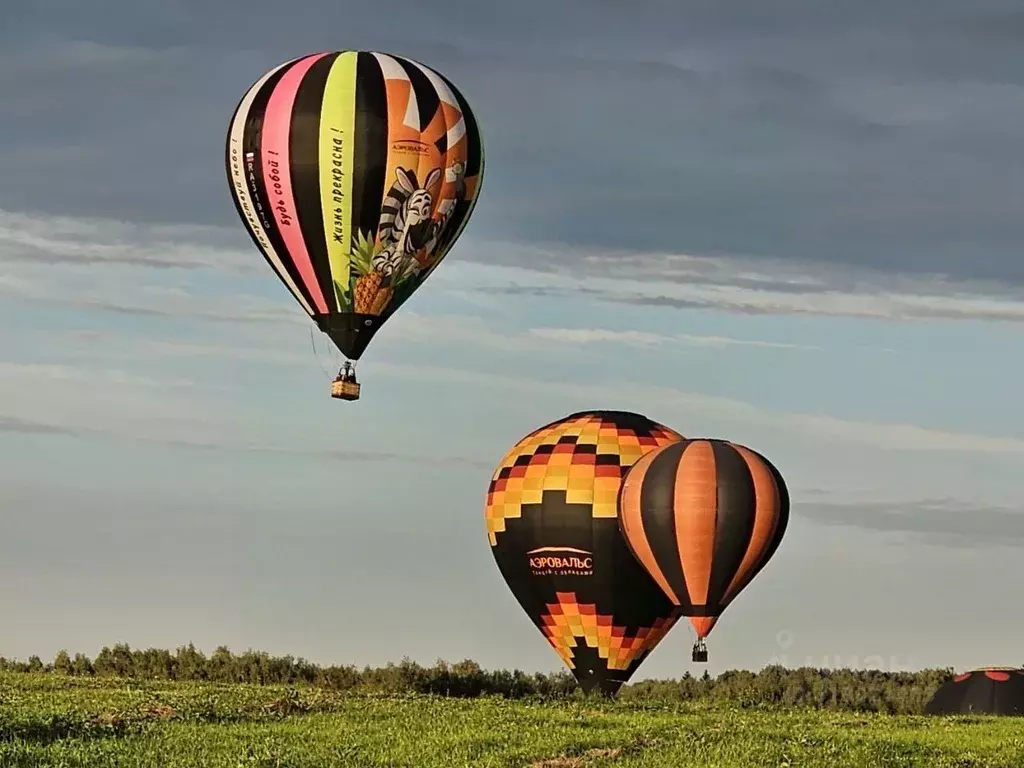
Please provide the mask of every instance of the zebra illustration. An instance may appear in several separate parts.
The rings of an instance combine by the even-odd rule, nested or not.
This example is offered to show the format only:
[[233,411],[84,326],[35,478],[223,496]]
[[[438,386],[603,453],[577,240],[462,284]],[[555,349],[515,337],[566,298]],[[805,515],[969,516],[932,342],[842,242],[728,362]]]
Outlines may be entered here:
[[[433,199],[428,189],[441,179],[441,169],[435,167],[420,186],[413,171],[398,167],[396,171],[396,179],[384,200],[378,230],[379,241],[385,248],[373,258],[374,269],[393,281],[407,274],[415,274],[423,269],[455,207],[456,199],[444,199],[438,206],[439,219],[431,219]],[[464,166],[457,164],[445,171],[446,180],[455,182],[457,190],[464,190]],[[416,256],[420,252],[424,253],[422,260]]]

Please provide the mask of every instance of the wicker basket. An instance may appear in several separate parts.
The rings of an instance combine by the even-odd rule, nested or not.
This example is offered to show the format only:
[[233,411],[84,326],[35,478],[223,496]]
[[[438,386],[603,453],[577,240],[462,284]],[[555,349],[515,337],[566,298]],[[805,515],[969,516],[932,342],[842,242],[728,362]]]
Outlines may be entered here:
[[347,400],[351,401],[359,399],[360,391],[360,384],[353,381],[336,380],[332,382],[331,394],[332,398]]
[[706,663],[708,659],[708,652],[703,640],[700,640],[694,644],[692,654],[692,662]]

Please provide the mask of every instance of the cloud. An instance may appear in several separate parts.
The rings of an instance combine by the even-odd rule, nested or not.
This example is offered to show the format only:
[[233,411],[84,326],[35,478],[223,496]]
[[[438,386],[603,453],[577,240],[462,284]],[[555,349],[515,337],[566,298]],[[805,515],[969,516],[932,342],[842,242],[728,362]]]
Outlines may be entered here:
[[248,446],[246,450],[258,452],[284,453],[294,455],[303,455],[334,460],[343,460],[347,462],[391,462],[410,463],[441,468],[468,467],[493,471],[493,462],[486,461],[455,455],[440,456],[434,455],[421,455],[386,452],[328,449],[267,448],[262,446]]
[[540,339],[580,345],[598,343],[619,343],[636,346],[660,346],[671,339],[662,335],[639,331],[621,331],[605,329],[567,328],[532,328],[526,333]]
[[383,334],[378,347],[391,342],[401,344],[413,342],[434,346],[453,345],[468,345],[511,351],[530,351],[538,349],[535,340],[524,334],[494,330],[480,317],[475,315],[437,314],[428,315],[403,309],[388,321],[389,329],[386,340]]
[[493,469],[491,462],[455,455],[423,455],[367,450],[348,450],[333,448],[313,448],[273,444],[263,440],[250,442],[212,438],[185,438],[151,433],[145,434],[137,433],[114,426],[69,426],[42,420],[0,415],[0,434],[100,438],[145,443],[156,443],[198,450],[227,451],[298,456],[335,461],[366,463],[406,463],[443,468],[471,467],[477,469]]
[[[803,314],[907,321],[946,320],[985,320],[1021,323],[1024,318],[1024,292],[1011,285],[938,276],[898,275],[869,268],[832,266],[819,263],[717,256],[580,249],[556,243],[537,245],[469,240],[463,254],[489,253],[490,265],[464,260],[454,255],[431,277],[430,290],[458,293],[479,305],[490,295],[524,295],[548,298],[580,297],[611,304],[674,308],[707,309],[747,314]],[[98,310],[132,316],[188,316],[220,322],[309,322],[239,229],[128,223],[110,220],[36,216],[0,210],[0,253],[11,267],[0,279],[0,292],[25,301]],[[139,273],[122,270],[151,268],[163,275],[205,271],[234,280],[224,286],[225,293],[200,295],[180,287],[140,283]],[[599,334],[537,328],[534,336],[585,343],[598,341]],[[630,329],[608,329],[619,342],[644,345],[665,343]],[[707,346],[746,342],[677,337],[675,342]],[[275,298],[237,293],[243,278]],[[445,339],[473,332],[456,319],[447,327]],[[120,269],[108,279],[96,279],[96,268]],[[495,333],[494,345],[517,344]],[[749,341],[758,346],[778,346],[781,342]],[[416,335],[417,329],[408,325],[405,332]]]
[[[741,314],[834,316],[897,321],[974,320],[1021,322],[1024,318],[1024,292],[1012,286],[976,280],[893,274],[866,268],[835,268],[816,263],[779,262],[764,270],[765,262],[728,256],[702,257],[679,254],[593,254],[581,260],[582,269],[543,267],[531,275],[530,247],[522,247],[523,257],[512,256],[519,250],[508,246],[491,251],[508,254],[507,264],[518,262],[518,267],[503,267],[493,273],[507,275],[503,283],[490,278],[474,289],[490,295],[522,295],[553,299],[579,297],[612,304],[683,309],[706,309]],[[574,264],[573,260],[548,257],[540,261],[547,264]]]
[[31,46],[23,40],[18,44],[5,46],[0,53],[0,64],[8,74],[16,74],[21,77],[44,77],[85,70],[117,74],[126,66],[136,66],[165,61],[170,56],[188,54],[188,49],[174,47],[158,49],[134,45],[109,45],[90,40],[51,40],[44,42],[37,41]]
[[261,275],[267,267],[259,255],[243,248],[232,248],[228,244],[239,239],[228,229],[209,226],[143,224],[106,219],[31,214],[0,210],[0,249],[6,262],[25,262],[33,264],[108,265],[116,264],[171,269],[212,269]]
[[870,446],[875,452],[955,452],[1015,456],[1024,454],[1024,438],[978,434],[929,428],[906,423],[846,419],[819,413],[805,413],[766,409],[741,400],[714,396],[667,387],[656,387],[632,381],[611,379],[592,383],[575,383],[534,379],[509,375],[497,375],[460,369],[375,362],[375,375],[387,374],[427,381],[457,381],[491,389],[513,389],[521,394],[540,393],[565,395],[579,401],[601,402],[608,399],[610,392],[629,392],[631,400],[645,403],[650,410],[699,413],[705,418],[770,428],[777,433],[800,434],[811,437],[825,445],[832,441]]
[[24,378],[36,381],[43,380],[65,384],[122,385],[160,389],[170,389],[191,388],[195,386],[191,380],[180,378],[155,378],[115,369],[93,369],[64,365],[0,361],[0,377],[7,381],[17,378]]
[[493,330],[480,316],[466,315],[428,315],[404,311],[392,321],[393,333],[388,337],[398,344],[416,341],[428,342],[434,345],[455,344],[525,352],[533,354],[564,354],[566,349],[551,347],[547,342],[578,347],[600,344],[619,344],[644,348],[652,348],[668,345],[722,348],[734,346],[750,346],[768,348],[813,350],[817,347],[786,343],[709,335],[687,334],[664,335],[645,331],[593,328],[535,327],[522,332]]
[[49,434],[104,435],[155,441],[196,441],[213,440],[224,434],[234,434],[232,427],[242,423],[232,392],[219,391],[215,386],[201,386],[196,382],[172,372],[163,377],[153,373],[142,374],[114,367],[104,367],[92,361],[79,365],[30,362],[0,361],[0,416],[9,427],[5,430]]
[[[501,349],[534,361],[541,353],[564,355],[564,347],[548,343],[566,329],[546,329],[549,333],[500,334],[475,317],[429,316],[410,313],[396,325],[372,363],[374,376],[469,385],[473,389],[568,399],[580,402],[603,402],[616,393],[627,393],[630,402],[642,402],[654,412],[701,414],[702,420],[723,425],[742,425],[743,431],[761,429],[770,434],[807,438],[821,450],[834,443],[868,447],[874,452],[959,453],[1014,457],[1024,454],[1024,438],[942,430],[905,423],[846,419],[826,414],[765,409],[742,400],[650,385],[606,371],[603,378],[577,383],[519,373],[489,373],[450,366],[403,362],[402,349],[433,346],[454,328],[462,335],[448,340],[471,349],[492,349],[497,342]],[[115,404],[117,387],[129,387],[136,392],[164,393],[173,408],[173,393],[193,391],[206,400],[204,408],[217,415],[212,425],[204,424],[205,441],[220,445],[216,432],[233,411],[222,399],[231,393],[217,391],[206,377],[201,387],[192,382],[119,372],[120,367],[145,361],[145,366],[186,358],[207,360],[221,371],[243,361],[311,369],[310,349],[295,332],[247,337],[244,326],[236,327],[231,338],[220,341],[158,338],[126,333],[36,332],[40,345],[87,364],[81,369],[68,365],[2,363],[0,371],[9,386],[24,387],[28,381],[45,403],[56,397],[47,388],[58,387],[66,404],[95,398],[94,392],[106,393]],[[583,339],[596,338],[614,343],[634,340],[633,333],[583,329]],[[86,410],[88,417],[76,411],[71,420],[48,423],[95,426],[103,411]],[[686,335],[680,343],[730,345],[738,340]],[[569,347],[579,344],[580,333],[568,334]],[[107,364],[114,370],[97,372],[89,366]],[[68,387],[72,381],[82,382],[68,399]],[[322,365],[326,347],[322,341],[318,346]],[[150,414],[148,402],[139,408]],[[245,444],[244,435],[236,443]]]
[[228,361],[248,361],[285,366],[308,366],[314,349],[316,358],[321,359],[328,355],[328,341],[322,340],[312,346],[298,346],[288,341],[301,341],[301,334],[292,339],[277,337],[271,338],[263,337],[264,344],[249,343],[245,341],[231,345],[166,338],[132,338],[125,336],[118,337],[117,343],[122,353],[136,359],[143,357],[152,357],[165,359],[186,358]]
[[928,542],[945,546],[968,547],[1000,545],[1014,547],[1024,547],[1024,509],[980,504],[954,499],[924,500],[898,502],[830,503],[815,502],[794,504],[794,513],[816,523],[854,527],[873,531],[910,534]]
[[[748,1],[723,6],[650,0],[624,7],[581,0],[469,7],[441,18],[413,0],[397,0],[384,17],[371,2],[345,5],[313,0],[283,17],[268,7],[227,0],[203,9],[204,23],[196,25],[194,5],[183,0],[115,2],[109,15],[91,17],[68,0],[56,0],[37,10],[27,9],[4,25],[0,82],[8,94],[10,126],[0,158],[5,169],[0,208],[232,227],[238,226],[223,175],[222,141],[230,111],[246,87],[265,70],[303,51],[336,48],[339,24],[365,47],[401,51],[439,67],[464,91],[481,120],[488,149],[488,179],[467,236],[664,253],[742,254],[751,258],[865,267],[884,273],[932,273],[1018,284],[1024,283],[1024,265],[1016,255],[1024,228],[1015,203],[1024,193],[1024,183],[1014,164],[1023,116],[1024,71],[1014,46],[1017,18],[998,0],[930,3],[928,18],[872,0],[840,13],[805,2],[787,3],[768,14]],[[484,250],[471,256],[490,264],[492,255]],[[563,255],[576,264],[578,250]]]
[[[712,335],[686,334],[666,335],[637,331],[607,329],[538,327],[521,332],[497,330],[477,315],[426,315],[405,310],[390,322],[388,334],[379,338],[377,349],[382,356],[411,347],[435,349],[448,346],[521,354],[533,358],[549,356],[564,358],[567,353],[587,354],[587,347],[604,344],[623,345],[653,350],[666,345],[720,349],[742,346],[772,349],[819,350],[816,346]],[[46,348],[71,346],[66,353],[69,359],[104,359],[127,363],[147,360],[192,359],[214,361],[242,361],[290,367],[310,367],[313,356],[323,368],[339,366],[343,358],[329,340],[307,322],[310,340],[292,324],[276,329],[244,323],[231,329],[230,340],[219,342],[87,330],[18,332],[23,339],[31,332]],[[204,317],[193,312],[190,317]]]
[[127,279],[88,282],[79,279],[43,280],[0,274],[0,295],[32,305],[47,305],[127,316],[202,320],[219,323],[293,323],[308,322],[308,317],[297,307],[285,301],[276,301],[253,295],[227,292],[221,295],[205,295],[182,288],[142,283]]
[[[502,267],[455,260],[435,275],[437,297],[451,290],[486,296],[498,292],[541,292],[547,295],[572,295],[606,302],[674,300],[708,308],[747,311],[840,314],[891,319],[956,316],[1019,319],[1024,317],[1024,302],[1017,302],[1011,293],[992,288],[993,298],[967,292],[983,290],[981,283],[907,277],[891,280],[888,294],[872,289],[887,277],[864,269],[818,269],[810,275],[788,263],[775,271],[728,257],[622,254],[621,262],[608,252],[590,254],[584,261],[595,276],[576,274],[562,263],[553,245],[548,259],[536,260],[530,247],[505,244],[500,259],[522,252],[518,267]],[[140,317],[150,316],[228,325],[232,338],[220,341],[142,336],[130,351],[121,338],[107,350],[120,349],[121,360],[178,356],[257,360],[288,365],[306,363],[297,332],[311,324],[269,272],[250,285],[279,295],[275,298],[237,292],[245,281],[167,284],[166,276],[186,274],[147,257],[131,265],[98,256],[122,237],[143,243],[153,239],[179,243],[199,254],[196,268],[230,276],[239,274],[220,254],[216,231],[192,228],[153,227],[162,236],[150,238],[150,224],[120,228],[95,221],[59,218],[43,250],[48,253],[65,240],[77,246],[63,251],[68,260],[57,267],[52,261],[17,260],[0,279],[0,294],[36,305],[60,306]],[[581,349],[600,342],[649,346],[672,344],[723,347],[741,344],[783,348],[796,347],[780,340],[656,333],[626,328],[533,327],[519,331],[495,330],[476,315],[427,315],[406,307],[389,324],[375,367],[397,376],[436,377],[522,391],[550,391],[603,399],[613,387],[675,408],[686,407],[830,441],[867,444],[888,450],[939,451],[1015,455],[1024,450],[1024,441],[1014,438],[933,430],[913,425],[851,421],[825,415],[764,411],[744,402],[611,380],[590,386],[440,368],[387,365],[387,349],[450,343],[529,354],[565,354],[557,340]],[[71,427],[96,426],[88,409],[115,400],[111,386],[169,394],[169,388],[140,380],[113,381],[91,381],[81,408],[66,421]],[[57,388],[48,398],[57,401],[82,371],[40,366],[21,369],[20,376]],[[15,243],[46,229],[39,219],[15,216],[3,219]],[[155,404],[139,402],[130,431],[148,433],[141,425]],[[206,404],[215,414],[221,403],[203,387]],[[171,436],[189,440],[181,434],[187,427],[178,425]],[[152,284],[145,282],[149,274],[166,278]],[[186,414],[192,406],[182,401],[177,406]],[[216,419],[199,430],[213,431]],[[258,337],[246,328],[259,325]],[[680,282],[669,285],[666,275]]]
[[798,298],[778,293],[737,289],[728,293],[724,290],[715,291],[713,295],[697,295],[687,298],[677,296],[605,293],[600,299],[614,303],[681,309],[713,309],[743,314],[753,314],[837,316],[870,319],[910,321],[945,320],[982,320],[1012,322],[1024,321],[1024,303],[1017,301],[1004,301],[981,296],[970,298],[942,296],[914,296],[868,293],[863,294],[828,292],[810,296],[806,294]]
[[743,339],[711,335],[679,334],[669,339],[688,345],[706,347],[721,348],[733,346],[750,346],[762,348],[782,349],[819,350],[817,346],[768,341],[752,339]]
[[665,335],[639,331],[621,331],[605,329],[585,328],[531,328],[527,334],[546,340],[581,345],[600,343],[619,343],[633,346],[648,347],[656,347],[668,344],[715,348],[723,348],[733,346],[751,346],[765,348],[815,350],[820,348],[814,346],[709,335],[683,334]]
[[[225,440],[213,440],[207,441],[154,438],[133,436],[129,438],[143,442],[155,442],[199,450],[222,451],[293,456],[347,463],[403,463],[447,469],[465,467],[493,470],[493,463],[456,455],[422,455],[394,452],[330,449],[304,448],[293,446],[268,444],[262,441],[249,443]],[[122,438],[127,436],[110,434],[107,436]]]
[[76,436],[82,432],[64,426],[51,424],[9,416],[0,416],[0,433],[9,433],[29,435],[49,435]]

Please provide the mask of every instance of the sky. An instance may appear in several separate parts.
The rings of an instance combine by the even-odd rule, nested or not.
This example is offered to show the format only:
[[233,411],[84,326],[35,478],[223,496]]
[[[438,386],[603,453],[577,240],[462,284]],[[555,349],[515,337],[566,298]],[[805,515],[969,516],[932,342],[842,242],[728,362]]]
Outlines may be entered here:
[[[0,656],[50,658],[61,648],[93,655],[104,645],[255,648],[329,664],[473,658],[486,667],[557,671],[560,661],[508,592],[489,551],[482,512],[490,474],[506,450],[531,430],[580,409],[636,410],[689,436],[731,439],[766,454],[785,476],[794,503],[788,534],[772,561],[728,609],[709,639],[709,672],[771,664],[898,669],[1021,664],[1019,586],[1024,578],[1024,417],[1019,404],[1024,355],[1023,166],[1024,10],[998,0],[854,3],[651,0],[522,0],[517,3],[308,1],[290,6],[257,0],[27,0],[8,9],[0,34]],[[267,69],[303,53],[347,48],[401,53],[434,66],[459,86],[479,118],[488,160],[479,205],[449,257],[376,337],[359,365],[364,397],[355,405],[330,400],[328,382],[340,362],[252,245],[233,207],[223,166],[224,136],[237,99]],[[645,662],[633,680],[704,672],[690,660],[691,630],[680,624]]]

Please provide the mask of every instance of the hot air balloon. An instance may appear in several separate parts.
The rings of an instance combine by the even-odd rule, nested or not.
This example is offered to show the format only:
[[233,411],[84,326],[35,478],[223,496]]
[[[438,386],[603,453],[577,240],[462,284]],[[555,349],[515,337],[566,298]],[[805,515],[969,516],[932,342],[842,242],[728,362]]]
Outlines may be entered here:
[[676,442],[646,454],[630,468],[620,489],[618,520],[621,533],[637,560],[691,623],[697,634],[692,660],[707,661],[705,639],[724,610],[745,586],[758,574],[778,548],[789,521],[789,496],[783,477],[766,458],[749,448],[722,440],[696,439]]
[[226,155],[228,181],[241,220],[266,260],[306,313],[347,359],[332,386],[332,396],[346,400],[358,400],[360,388],[353,368],[377,331],[440,263],[465,227],[475,205],[483,177],[483,150],[477,121],[461,92],[439,72],[408,58],[376,52],[340,51],[304,55],[266,72],[241,98],[228,129]]
[[487,496],[485,520],[492,554],[513,595],[575,676],[582,689],[613,696],[676,622],[676,609],[631,554],[617,527],[616,510],[618,491],[625,470],[647,452],[682,439],[680,434],[643,416],[621,411],[582,411],[568,416],[528,434],[511,449],[493,473]]
[[985,667],[956,675],[937,689],[925,707],[925,714],[936,715],[973,714],[1024,715],[1024,670],[1010,667]]

